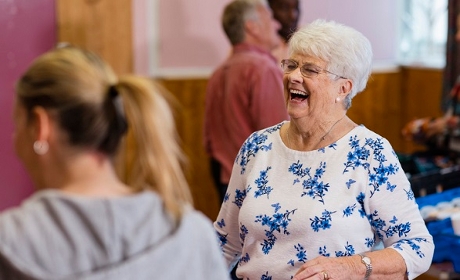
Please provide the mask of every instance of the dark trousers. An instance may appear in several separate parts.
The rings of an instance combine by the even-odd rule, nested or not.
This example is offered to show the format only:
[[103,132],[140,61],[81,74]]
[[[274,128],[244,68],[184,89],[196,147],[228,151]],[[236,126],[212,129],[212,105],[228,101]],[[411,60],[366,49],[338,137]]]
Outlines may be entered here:
[[[226,194],[227,190],[228,184],[225,184],[220,181],[220,177],[221,167],[220,163],[216,160],[215,159],[211,159],[210,163],[211,171],[213,179],[214,182],[219,195],[220,203],[222,203]],[[241,279],[237,277],[235,273],[236,271],[237,265],[235,265],[230,274],[232,280],[239,280]]]
[[218,192],[219,198],[219,202],[222,203],[224,199],[225,195],[227,191],[228,183],[223,183],[220,181],[221,165],[217,160],[213,159],[211,159],[210,163],[211,171],[214,183]]

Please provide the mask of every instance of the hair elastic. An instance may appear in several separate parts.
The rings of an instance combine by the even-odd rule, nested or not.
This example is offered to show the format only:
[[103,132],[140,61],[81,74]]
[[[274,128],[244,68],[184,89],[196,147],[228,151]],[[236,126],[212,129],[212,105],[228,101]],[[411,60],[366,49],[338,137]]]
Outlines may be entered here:
[[123,107],[122,100],[119,95],[116,85],[111,85],[109,88],[108,93],[108,97],[113,106],[114,110],[115,108],[116,122],[117,127],[119,130],[120,134],[124,134],[127,130],[127,122],[125,116]]

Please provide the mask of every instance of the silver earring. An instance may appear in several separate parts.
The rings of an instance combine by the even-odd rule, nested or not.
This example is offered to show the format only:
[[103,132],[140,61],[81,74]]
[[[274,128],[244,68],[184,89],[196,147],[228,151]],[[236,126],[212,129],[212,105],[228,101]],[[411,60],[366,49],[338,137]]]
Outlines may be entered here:
[[337,97],[336,100],[336,104],[338,101],[339,103],[341,99],[339,98],[341,97]]
[[49,145],[47,141],[40,141],[38,140],[33,143],[33,148],[34,150],[37,155],[42,155],[46,154],[49,148]]

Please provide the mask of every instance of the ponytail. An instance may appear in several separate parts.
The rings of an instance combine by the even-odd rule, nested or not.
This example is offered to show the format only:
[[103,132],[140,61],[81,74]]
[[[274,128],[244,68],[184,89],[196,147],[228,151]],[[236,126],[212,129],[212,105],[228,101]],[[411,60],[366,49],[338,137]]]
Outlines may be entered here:
[[181,216],[184,210],[184,205],[192,205],[192,197],[186,180],[183,173],[184,156],[179,145],[174,118],[167,98],[171,98],[165,89],[151,80],[133,76],[121,77],[116,87],[118,92],[122,98],[128,126],[127,134],[118,152],[117,161],[117,173],[123,182],[138,191],[145,189],[150,189],[155,191],[163,198],[165,207],[177,221]]

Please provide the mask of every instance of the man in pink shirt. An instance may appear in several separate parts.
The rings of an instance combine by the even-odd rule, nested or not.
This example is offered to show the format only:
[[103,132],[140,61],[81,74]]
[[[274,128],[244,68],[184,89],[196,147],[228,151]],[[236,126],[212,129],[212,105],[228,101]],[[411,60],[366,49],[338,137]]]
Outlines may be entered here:
[[225,198],[226,191],[234,161],[239,150],[245,139],[253,132],[276,124],[289,118],[286,109],[283,94],[282,72],[278,61],[269,53],[281,43],[277,32],[280,27],[279,23],[273,19],[271,10],[265,0],[234,0],[226,6],[222,18],[222,25],[233,47],[231,55],[213,74],[208,83],[205,114],[204,134],[205,148],[211,159],[211,168],[219,193],[222,202]]

